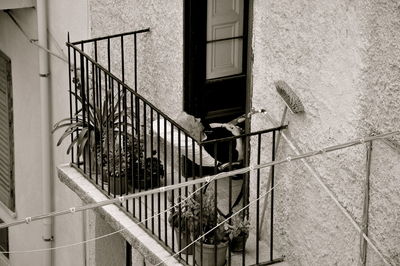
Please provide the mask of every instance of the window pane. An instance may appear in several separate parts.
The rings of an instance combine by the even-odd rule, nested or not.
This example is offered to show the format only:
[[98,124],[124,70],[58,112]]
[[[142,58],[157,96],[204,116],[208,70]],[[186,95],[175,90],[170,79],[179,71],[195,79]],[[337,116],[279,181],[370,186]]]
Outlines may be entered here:
[[234,39],[232,40],[228,40],[210,43],[207,44],[207,65],[206,78],[210,79],[239,74],[242,72],[242,47],[243,39]]
[[[243,35],[243,0],[208,0],[207,13],[207,39],[208,41],[241,36]],[[209,79],[217,78],[231,75],[240,74],[242,71],[243,43],[243,39],[237,39],[233,40],[230,40],[207,43],[206,74],[206,78]]]

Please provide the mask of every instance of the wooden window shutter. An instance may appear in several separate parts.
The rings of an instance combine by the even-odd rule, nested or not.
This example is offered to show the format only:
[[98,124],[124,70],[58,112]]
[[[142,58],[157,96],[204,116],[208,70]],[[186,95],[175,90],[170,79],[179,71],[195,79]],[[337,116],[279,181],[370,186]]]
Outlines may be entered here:
[[13,123],[12,89],[11,76],[11,60],[4,54],[0,50],[0,201],[10,209],[10,210],[15,211],[14,182],[14,168]]

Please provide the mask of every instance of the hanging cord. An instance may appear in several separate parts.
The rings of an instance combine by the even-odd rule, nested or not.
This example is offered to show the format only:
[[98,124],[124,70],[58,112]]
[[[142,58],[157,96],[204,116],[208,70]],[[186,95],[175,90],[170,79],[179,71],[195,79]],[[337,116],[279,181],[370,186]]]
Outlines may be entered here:
[[[66,57],[64,53],[62,53],[62,56],[44,47],[37,43],[37,40],[30,38],[12,14],[10,10],[5,10],[4,12],[8,14],[8,15],[15,24],[19,29],[28,41],[35,46],[45,51],[51,55],[67,63],[68,63],[67,57]],[[49,32],[51,37],[55,40],[51,33]],[[58,43],[56,41],[56,46],[59,47]]]
[[[293,155],[289,156],[284,159],[272,161],[260,164],[220,173],[213,176],[208,176],[172,185],[165,186],[159,188],[122,196],[125,200],[144,196],[177,189],[206,182],[207,183],[212,180],[216,180],[235,175],[244,174],[251,171],[268,167],[273,165],[277,165],[296,160],[303,160],[304,158],[311,157],[357,145],[370,141],[388,138],[398,134],[400,134],[400,131],[397,131],[389,133],[367,137],[341,144],[327,147],[306,153]],[[43,219],[55,216],[70,214],[70,209],[66,210],[55,212],[29,217],[13,222],[0,224],[0,229],[26,223],[29,219],[29,222]],[[82,211],[112,204],[120,202],[119,198],[115,198],[91,204],[84,205],[79,207],[74,207],[76,212]],[[345,214],[351,221],[354,226],[357,223],[353,219],[335,198],[332,192],[329,192],[332,199],[337,201],[337,205],[347,214]],[[288,137],[284,134],[281,134],[285,139]],[[328,191],[330,190],[325,186]]]
[[[399,131],[363,138],[345,143],[302,154],[298,154],[279,161],[273,161],[257,165],[254,165],[236,170],[222,173],[212,176],[208,176],[194,180],[173,185],[166,186],[161,188],[119,197],[119,198],[108,200],[93,204],[90,204],[75,208],[76,207],[71,208],[67,211],[63,211],[31,217],[27,217],[20,221],[0,224],[0,229],[3,228],[12,226],[23,223],[29,223],[34,220],[39,220],[53,216],[67,214],[103,206],[115,203],[132,198],[168,191],[194,184],[207,182],[203,186],[207,185],[209,182],[237,174],[243,174],[253,170],[261,169],[269,166],[276,165],[296,160],[301,160],[305,162],[304,158],[322,154],[365,143],[366,142],[391,137],[400,133],[400,131]],[[363,233],[358,225],[344,207],[340,203],[326,186],[320,178],[316,180],[327,190],[328,194],[339,208],[350,221],[359,233],[362,233],[362,236],[387,265],[391,265],[384,257],[383,255],[368,237]],[[163,213],[176,206],[181,203],[177,203],[169,208],[162,212]],[[156,217],[162,213],[152,216]],[[287,140],[285,135],[283,134],[284,138]],[[22,251],[18,253],[25,253]],[[198,191],[200,188],[195,191]]]
[[[28,253],[41,252],[60,249],[67,248],[84,244],[102,239],[122,232],[131,228],[126,227],[116,231],[94,238],[83,241],[65,245],[54,247],[53,248],[39,249],[20,251],[1,251],[0,254],[15,254]],[[192,192],[185,198],[178,202],[172,205],[166,209],[150,217],[135,224],[135,225],[139,225],[145,222],[155,218],[173,209],[186,201],[195,194],[205,187],[208,183],[214,181],[218,174],[209,178],[209,182],[202,185],[198,188]],[[76,212],[76,207],[71,207],[68,212],[72,214]],[[26,223],[30,223],[33,219],[30,217],[25,218]],[[128,200],[123,197],[119,197],[118,200],[121,204],[124,200]]]

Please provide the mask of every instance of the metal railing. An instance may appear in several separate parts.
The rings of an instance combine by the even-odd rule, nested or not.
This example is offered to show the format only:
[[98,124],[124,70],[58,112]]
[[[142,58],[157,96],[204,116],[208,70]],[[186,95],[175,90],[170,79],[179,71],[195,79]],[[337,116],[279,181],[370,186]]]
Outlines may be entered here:
[[[276,136],[285,126],[220,139],[202,140],[189,134],[186,130],[138,93],[138,56],[139,52],[138,39],[145,38],[149,29],[70,43],[68,39],[69,78],[70,124],[71,146],[70,146],[72,165],[84,172],[85,176],[110,198],[155,188],[165,185],[180,183],[225,171],[248,166],[250,142],[257,143],[252,148],[257,150],[255,161],[274,160]],[[220,217],[226,217],[234,211],[235,206],[245,206],[249,201],[249,174],[245,174],[213,181],[202,188],[193,198],[197,203],[192,201],[191,207],[196,206],[196,218],[187,211],[189,207],[187,201],[177,208],[170,209],[173,204],[185,198],[200,186],[192,185],[169,192],[162,192],[126,201],[120,207],[136,221],[144,221],[143,227],[172,253],[179,251],[194,238],[184,232],[191,232],[195,235],[200,235],[208,230],[203,223],[195,222],[206,218],[215,224]],[[245,248],[239,252],[234,252],[231,246],[226,253],[225,258],[229,266],[239,263],[244,265],[259,264],[267,260],[270,264],[282,260],[273,258],[273,237],[274,195],[272,190],[270,210],[270,237],[267,242],[268,250],[262,250],[259,228],[260,216],[260,207],[258,201],[255,207],[255,218],[250,221],[256,229],[251,232],[254,236],[248,240],[246,245],[254,245],[254,256],[249,256]],[[179,254],[179,258],[183,263],[204,265],[206,239],[199,240],[194,250]],[[257,169],[255,191],[250,192],[260,196],[262,175]],[[221,256],[217,254],[217,245],[214,245],[212,257],[215,264]],[[240,156],[234,148],[243,145],[244,156]],[[250,210],[240,217],[242,221],[248,220]],[[266,138],[270,138],[270,147],[263,147]],[[205,204],[209,204],[213,213],[206,213]],[[210,194],[211,204],[203,200]],[[272,187],[274,183],[274,167],[272,166]],[[272,150],[270,154],[261,153],[266,149]],[[217,242],[215,234],[212,241]],[[228,221],[232,226],[235,221]],[[263,256],[268,252],[269,256]]]

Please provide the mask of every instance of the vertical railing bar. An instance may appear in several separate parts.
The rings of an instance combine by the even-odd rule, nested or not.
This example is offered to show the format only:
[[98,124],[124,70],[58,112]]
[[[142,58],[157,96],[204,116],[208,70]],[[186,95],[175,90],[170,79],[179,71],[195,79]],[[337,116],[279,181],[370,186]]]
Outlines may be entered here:
[[98,62],[98,52],[97,41],[94,41],[94,47],[95,61]]
[[110,148],[110,121],[108,120],[110,115],[109,112],[111,111],[110,108],[110,101],[111,101],[108,96],[110,95],[109,85],[109,81],[106,72],[104,72],[104,86],[106,97],[106,105],[107,103],[106,115],[105,120],[106,118],[106,127],[107,133],[106,131],[107,139],[107,169],[108,191],[108,195],[110,195],[111,191],[111,185],[112,179],[111,170],[110,163],[111,165]]
[[[245,207],[249,200],[249,190],[248,185],[249,187],[249,181],[250,173],[245,173],[247,174],[243,175],[243,181],[242,188],[243,193],[242,197],[243,205],[241,206]],[[246,151],[249,149],[250,145],[249,146],[250,141],[250,137],[248,136],[246,136],[245,141],[245,151]],[[242,264],[245,265],[246,255],[245,249],[243,249],[242,252]],[[249,211],[246,209],[245,208],[243,215],[243,219],[247,218],[248,220],[249,215]],[[246,165],[248,165],[249,159],[248,157],[249,155],[247,151],[245,154],[245,157]]]
[[[129,163],[128,154],[128,134],[127,107],[127,90],[124,84],[122,84],[123,88],[123,105],[124,115],[123,113],[124,119],[123,123],[124,127],[124,143],[125,163],[124,175],[125,187],[125,193],[129,195],[128,182],[128,178],[129,174],[128,172],[129,166],[128,168]],[[126,210],[129,211],[129,201],[126,201]]]
[[[202,223],[203,219],[203,214],[204,216],[203,209],[203,190],[206,191],[207,187],[204,187],[206,188],[200,190],[200,221],[199,223],[200,229],[199,231],[202,236],[204,233],[204,228]],[[203,147],[204,146],[200,145],[199,156],[199,178],[203,177],[202,176],[202,163]],[[200,265],[203,266],[203,255],[204,257],[203,250],[203,239],[200,239]],[[193,172],[193,175],[196,176],[195,172]],[[197,238],[197,236],[194,237]]]
[[[165,179],[165,184],[163,185],[167,185],[168,172],[167,163],[167,121],[164,116],[163,118],[164,124],[164,153],[165,171],[165,176],[164,181]],[[168,242],[167,225],[167,214],[168,213],[164,212],[164,237],[165,237],[164,241],[167,246],[168,246]],[[164,192],[164,211],[166,210],[167,206],[167,192]]]
[[89,168],[88,175],[89,173],[89,178],[92,179],[92,170],[91,172],[92,164],[91,144],[91,133],[90,116],[90,100],[89,81],[89,61],[85,56],[85,71],[86,77],[85,81],[86,87],[86,96],[87,102],[86,106],[87,110],[88,126],[88,145],[85,145],[89,147],[88,154],[88,158],[89,162],[88,164]]
[[[132,148],[131,155],[131,179],[132,189],[132,193],[135,193],[135,190],[134,169],[135,171],[134,166],[135,162],[134,158],[135,154],[135,130],[134,123],[137,121],[134,118],[136,114],[136,112],[134,113],[133,103],[134,103],[133,93],[131,91],[130,95],[131,115],[131,125],[132,129],[131,136],[132,134],[131,141]],[[134,218],[136,215],[136,203],[135,198],[133,198],[132,203],[132,211]]]
[[[218,223],[217,219],[218,211],[217,212],[218,208],[217,202],[218,198],[218,180],[215,180],[214,183],[215,183],[214,190],[214,216],[216,223]],[[218,142],[214,142],[214,174],[217,174],[218,172],[218,159],[217,161],[218,155],[218,145],[217,147]],[[217,244],[215,244],[214,247],[214,262],[216,266],[217,264]],[[216,234],[214,231],[214,242],[217,243],[216,239],[215,238]]]
[[[93,106],[94,110],[93,111],[94,129],[97,128],[98,128],[97,123],[97,107],[98,103],[96,100],[97,95],[96,76],[97,76],[95,72],[95,64],[92,62],[91,61],[92,67],[92,84],[93,90],[92,88],[93,94]],[[97,146],[98,144],[96,140],[96,131],[94,131],[94,138],[95,136],[94,143],[94,147],[95,157],[94,155],[95,163],[95,182],[98,186],[98,151]]]
[[[160,159],[160,148],[161,150],[160,143],[160,113],[157,112],[157,160],[159,163]],[[158,235],[160,241],[161,239],[161,214],[160,216],[161,210],[161,193],[158,193],[157,201],[158,203]],[[158,166],[157,168],[157,173],[158,177],[160,175],[159,168]],[[165,175],[164,177],[164,181],[165,183]],[[162,184],[164,185],[166,184]]]
[[[171,124],[171,134],[170,132],[171,140],[171,155],[170,153],[171,159],[170,157],[171,163],[171,185],[175,184],[174,183],[174,138],[173,134],[174,130],[174,126],[175,125]],[[172,229],[171,233],[172,245],[172,250],[176,249],[175,248],[175,243],[174,232]],[[173,205],[175,200],[174,197],[174,190],[172,190],[171,193],[171,199]]]
[[[135,94],[135,103],[136,113],[137,131],[139,152],[138,153],[138,167],[137,171],[138,189],[140,193],[140,159],[141,161],[140,152],[140,112],[140,104],[139,99]],[[137,92],[137,41],[137,37],[135,32],[134,37],[134,91]],[[141,221],[141,197],[140,197],[138,202],[139,206],[139,215]]]
[[[155,188],[154,187],[153,180],[153,171],[154,173],[153,164],[153,142],[154,138],[153,117],[154,113],[152,112],[154,111],[152,107],[150,107],[150,149],[151,157],[150,161],[151,183],[151,189]],[[151,223],[151,230],[153,235],[154,233],[154,194],[152,194],[151,197],[151,218],[152,216]],[[161,180],[157,172],[158,186],[159,186],[160,181]],[[157,161],[157,163],[157,169],[159,166]]]
[[[178,161],[178,183],[181,183],[181,135],[181,131],[178,127],[177,131],[178,137],[177,141],[178,143],[177,152],[178,150],[178,157],[177,155]],[[182,205],[179,205],[178,222],[179,233],[178,236],[178,250],[180,250],[183,248],[182,243],[182,220],[181,222],[182,216]],[[179,202],[183,199],[182,198],[181,188],[179,188],[178,193],[178,197],[177,201]],[[179,256],[182,260],[182,255],[180,252]],[[188,250],[186,250],[186,253],[188,253]],[[190,243],[188,242],[185,240],[186,243]],[[185,234],[185,238],[186,236],[188,234]]]
[[[72,85],[71,64],[71,48],[68,44],[68,68],[69,86],[69,93],[68,91],[69,97],[69,105],[70,119],[70,123],[72,123],[73,117],[73,111],[72,102],[73,104],[72,97]],[[74,150],[72,146],[71,153],[71,161],[74,162]],[[69,31],[67,37],[68,43],[70,43],[70,38]],[[73,134],[71,134],[71,144],[73,141]],[[73,67],[76,68],[76,66]]]
[[[143,102],[143,135],[144,151],[143,149],[144,157],[144,177],[143,175],[144,181],[144,190],[146,190],[148,189],[147,178],[147,128],[146,109],[146,102]],[[146,194],[144,198],[145,204],[145,227],[148,228],[148,220],[147,222],[148,214],[147,215],[148,208],[148,197]]]
[[110,38],[107,38],[107,60],[108,66],[108,70],[111,74],[111,61],[110,46]]
[[[260,209],[259,202],[260,201],[257,201],[256,206],[256,264],[260,263],[259,262],[259,244],[260,238],[259,225],[260,221],[259,220],[260,212],[259,207]],[[260,164],[261,160],[261,134],[258,134],[257,151],[257,164]],[[256,198],[259,198],[260,194],[260,169],[257,169],[257,185]]]
[[[136,103],[135,108],[137,113],[136,114],[137,129],[138,147],[138,152],[137,156],[138,160],[137,179],[138,183],[138,190],[140,193],[141,189],[140,179],[141,177],[141,172],[140,170],[142,161],[141,150],[141,130],[140,108],[140,100],[135,95]],[[139,211],[139,221],[141,221],[142,217],[142,197],[139,197],[138,203]]]
[[[228,206],[229,214],[232,213],[232,176],[230,176],[229,179],[229,193]],[[233,170],[232,169],[233,153],[233,141],[235,140],[231,140],[229,146],[229,152],[228,150],[229,156],[229,171]],[[232,253],[230,248],[229,247],[228,260],[228,265],[230,266],[232,262]],[[232,224],[231,218],[228,222],[230,224]]]
[[[274,183],[275,169],[274,165],[272,165],[271,172],[271,212],[270,231],[270,259],[272,262],[273,258],[273,230],[274,202],[274,191],[272,188],[274,187]],[[275,139],[276,135],[276,131],[274,129],[272,139],[272,161],[275,161],[275,144],[276,140]]]
[[[74,89],[75,95],[78,95],[78,81],[79,79],[77,77],[77,57],[75,48],[73,51],[74,63]],[[78,101],[76,96],[75,98],[75,114],[77,114],[78,110]],[[77,160],[76,160],[78,167],[80,164],[80,160],[78,155],[76,153]],[[76,132],[76,136],[74,137],[78,137],[79,133],[79,128]],[[76,116],[75,121],[78,122],[78,116]]]
[[[185,157],[184,166],[185,178],[185,182],[189,181],[188,180],[188,173],[187,175],[188,168],[187,164],[188,152],[188,136],[185,132]],[[189,239],[188,226],[186,222],[186,233],[187,231],[186,238],[186,243],[189,243]],[[185,198],[187,198],[188,194],[188,186],[185,186]],[[189,255],[187,251],[185,261],[187,264],[189,261]],[[194,246],[192,246],[192,250],[194,251]]]
[[109,76],[109,84],[111,88],[111,108],[112,106],[111,115],[111,121],[109,121],[110,125],[111,125],[112,139],[112,158],[113,164],[112,162],[113,167],[113,171],[112,172],[114,189],[113,192],[113,196],[115,199],[116,195],[116,187],[117,189],[116,182],[116,163],[115,165],[116,160],[115,153],[115,134],[114,121],[113,121],[115,113],[115,105],[114,107],[115,101],[114,81],[111,76]]
[[[125,184],[126,194],[129,194],[128,184],[128,175],[129,177],[128,170],[128,135],[127,108],[127,90],[125,84],[125,70],[124,49],[124,38],[125,37],[121,36],[120,45],[121,43],[121,72],[123,87],[123,93],[124,115],[124,130],[125,136],[124,140],[125,162],[125,166],[126,168],[124,172],[125,174]],[[129,201],[126,201],[126,209],[129,213]]]
[[137,36],[135,32],[134,37],[134,89],[136,93],[137,91]]
[[122,34],[120,42],[121,46],[121,75],[123,84],[125,84],[125,70],[124,53],[124,37]]
[[[85,79],[84,75],[85,71],[84,58],[82,54],[80,54],[80,64],[81,70],[80,77],[81,85],[80,94],[81,100],[82,114],[83,124],[87,126],[86,123],[88,123],[88,121],[86,121],[86,108],[85,103],[86,105],[85,86]],[[87,174],[86,167],[86,159],[83,153],[83,164],[84,173]],[[82,150],[82,152],[85,153],[85,150]],[[82,45],[82,50],[83,48],[83,43]]]
[[[120,83],[117,83],[118,103],[117,101],[118,107],[118,115],[117,113],[118,119],[118,157],[119,167],[118,171],[119,181],[119,194],[122,195],[123,193],[123,183],[125,183],[124,180],[122,169],[122,148],[121,141],[122,143],[121,128],[121,87]],[[114,120],[113,123],[114,125]]]
[[108,195],[110,195],[111,191],[111,181],[112,183],[111,176],[112,178],[110,164],[111,161],[110,156],[110,134],[109,121],[110,101],[109,97],[108,97],[110,93],[109,88],[109,81],[106,72],[104,72],[105,91],[105,95],[106,101],[105,99],[106,106],[105,115],[106,131],[106,135],[107,155],[107,169],[108,191]]
[[[96,74],[98,70],[98,81],[99,95],[99,99],[100,119],[100,170],[102,182],[101,186],[104,191],[104,183],[105,179],[104,175],[104,171],[103,166],[104,168],[103,161],[104,152],[103,139],[103,133],[104,135],[103,129],[104,125],[103,116],[103,111],[104,113],[103,107],[106,108],[107,106],[105,105],[103,106],[101,79],[101,69],[96,66]],[[106,103],[106,100],[104,100],[104,103]],[[98,45],[94,46],[97,47],[97,46]],[[108,137],[107,140],[108,142]]]

